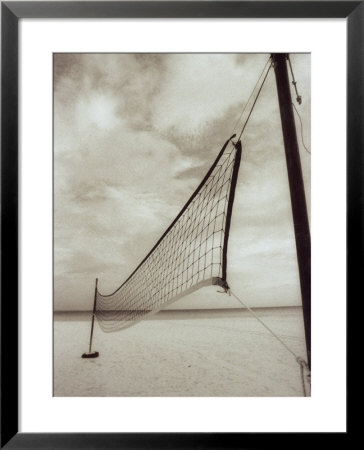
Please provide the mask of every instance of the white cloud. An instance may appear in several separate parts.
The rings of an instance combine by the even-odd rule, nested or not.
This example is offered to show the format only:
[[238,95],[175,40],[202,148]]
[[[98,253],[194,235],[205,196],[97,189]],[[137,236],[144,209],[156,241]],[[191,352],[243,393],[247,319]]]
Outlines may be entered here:
[[120,119],[116,115],[117,101],[116,99],[106,95],[97,93],[96,95],[85,99],[81,98],[77,101],[75,115],[77,119],[77,126],[81,132],[91,126],[95,126],[104,130],[110,130],[115,127],[120,123]]
[[[227,109],[234,105],[239,104],[247,100],[256,80],[256,68],[252,72],[244,65],[237,65],[235,55],[204,54],[206,55],[196,54],[192,55],[174,55],[170,62],[167,79],[153,105],[155,109],[154,114],[154,122],[157,128],[164,130],[172,128],[177,132],[186,134],[200,132],[207,123],[224,115]],[[262,69],[267,59],[267,55],[254,55],[256,66]]]

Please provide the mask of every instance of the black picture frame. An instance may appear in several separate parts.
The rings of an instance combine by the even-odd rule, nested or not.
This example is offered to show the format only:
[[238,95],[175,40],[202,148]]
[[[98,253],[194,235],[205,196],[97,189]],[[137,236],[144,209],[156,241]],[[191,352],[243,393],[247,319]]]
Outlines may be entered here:
[[[363,155],[364,133],[364,1],[221,1],[179,1],[71,2],[23,1],[1,2],[1,178],[2,227],[1,232],[1,440],[1,448],[17,449],[30,448],[74,449],[119,448],[123,449],[166,448],[176,449],[193,448],[199,449],[256,448],[269,447],[279,434],[280,447],[287,448],[297,444],[298,435],[294,433],[83,433],[18,433],[18,323],[18,250],[18,134],[18,19],[28,18],[238,18],[345,18],[347,22],[347,234],[347,301],[358,299],[361,291],[359,282],[363,271],[362,243],[363,227]],[[309,433],[303,433],[299,438],[299,445],[307,445]],[[347,438],[348,433],[337,433],[335,439],[337,443]]]

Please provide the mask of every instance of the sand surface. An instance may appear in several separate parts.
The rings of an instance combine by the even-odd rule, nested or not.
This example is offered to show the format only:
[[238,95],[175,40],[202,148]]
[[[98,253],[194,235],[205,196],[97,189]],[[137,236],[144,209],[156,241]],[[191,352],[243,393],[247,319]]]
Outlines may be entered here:
[[[241,310],[164,311],[134,326],[115,333],[103,333],[95,321],[93,349],[100,352],[100,357],[95,359],[82,359],[81,354],[88,350],[90,327],[90,313],[55,313],[54,330],[54,396],[100,396],[187,397],[203,396],[295,397],[303,395],[300,368],[294,358],[248,311]],[[284,341],[296,354],[306,359],[302,309],[297,307],[255,310],[259,315]]]

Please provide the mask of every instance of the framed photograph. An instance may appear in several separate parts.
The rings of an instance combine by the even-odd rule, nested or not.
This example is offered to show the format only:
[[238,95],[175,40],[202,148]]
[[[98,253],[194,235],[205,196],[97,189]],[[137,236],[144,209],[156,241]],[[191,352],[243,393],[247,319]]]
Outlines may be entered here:
[[1,446],[7,448],[224,448],[260,446],[274,437],[291,445],[299,432],[304,442],[313,433],[333,433],[347,436],[346,330],[347,300],[357,289],[363,264],[361,252],[362,226],[361,218],[363,121],[362,88],[364,5],[360,2],[2,2],[2,173]]

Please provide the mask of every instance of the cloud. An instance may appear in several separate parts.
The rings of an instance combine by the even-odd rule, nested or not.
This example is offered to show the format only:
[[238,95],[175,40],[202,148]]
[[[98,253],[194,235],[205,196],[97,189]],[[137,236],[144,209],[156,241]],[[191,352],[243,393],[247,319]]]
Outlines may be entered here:
[[171,56],[167,77],[154,104],[154,123],[156,128],[166,131],[171,129],[176,132],[183,134],[200,134],[204,129],[206,124],[224,116],[227,110],[247,99],[247,94],[254,86],[256,74],[248,69],[252,62],[263,67],[267,59],[267,55],[254,55],[250,63],[238,64],[236,58],[228,54],[192,54],[188,55],[175,55]]

